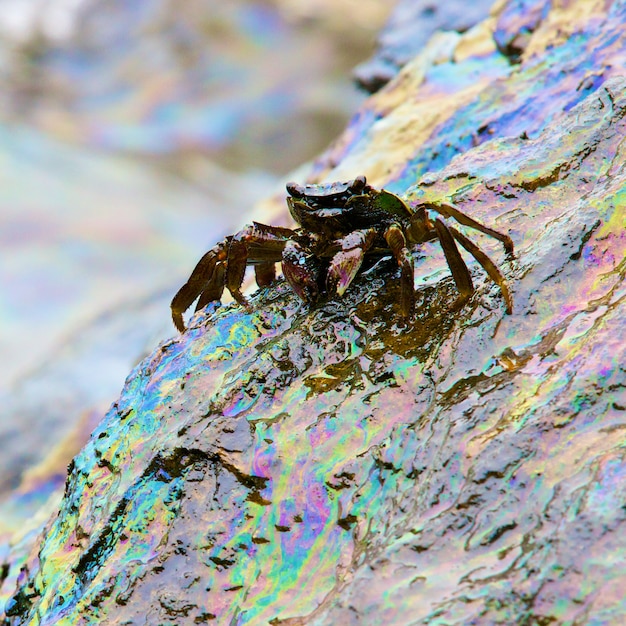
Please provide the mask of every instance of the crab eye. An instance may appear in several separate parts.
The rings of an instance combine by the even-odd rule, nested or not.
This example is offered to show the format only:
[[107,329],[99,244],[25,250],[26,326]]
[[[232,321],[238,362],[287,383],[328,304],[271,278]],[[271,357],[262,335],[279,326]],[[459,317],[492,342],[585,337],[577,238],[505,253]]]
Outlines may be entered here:
[[350,185],[350,191],[355,193],[359,193],[363,190],[366,185],[366,177],[363,175],[358,175]]
[[297,198],[301,198],[305,195],[302,187],[294,182],[288,182],[286,185],[286,189],[290,196]]

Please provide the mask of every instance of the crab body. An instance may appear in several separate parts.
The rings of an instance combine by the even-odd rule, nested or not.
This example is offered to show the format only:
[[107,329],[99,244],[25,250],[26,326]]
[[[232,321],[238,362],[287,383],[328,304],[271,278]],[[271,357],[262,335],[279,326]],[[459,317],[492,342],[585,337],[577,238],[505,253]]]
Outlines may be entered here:
[[411,212],[407,205],[395,195],[384,190],[378,191],[366,184],[365,178],[361,176],[347,183],[333,183],[326,185],[298,185],[292,182],[287,185],[288,195],[287,202],[292,218],[306,231],[320,235],[346,234],[358,228],[376,227],[386,221],[410,219]]
[[[474,220],[450,203],[427,203],[411,207],[398,196],[385,190],[377,190],[368,185],[363,175],[350,181],[319,185],[287,184],[287,202],[290,213],[299,228],[291,229],[254,223],[219,243],[202,257],[188,280],[174,297],[171,307],[174,323],[179,330],[184,331],[183,314],[198,297],[197,309],[221,298],[225,287],[241,305],[249,306],[240,290],[247,265],[254,265],[258,286],[269,285],[275,279],[275,263],[281,262],[284,276],[298,296],[308,304],[314,304],[322,292],[342,296],[358,273],[366,257],[393,256],[400,269],[401,292],[400,311],[404,317],[411,316],[415,307],[413,249],[419,244],[438,238],[460,294],[458,304],[464,303],[474,291],[471,276],[459,252],[456,242],[472,254],[502,291],[508,313],[513,307],[506,282],[499,269],[477,245],[442,219],[449,217],[466,226],[500,240],[509,254],[513,252],[513,244],[509,237]],[[430,210],[438,214],[433,220],[429,214]]]

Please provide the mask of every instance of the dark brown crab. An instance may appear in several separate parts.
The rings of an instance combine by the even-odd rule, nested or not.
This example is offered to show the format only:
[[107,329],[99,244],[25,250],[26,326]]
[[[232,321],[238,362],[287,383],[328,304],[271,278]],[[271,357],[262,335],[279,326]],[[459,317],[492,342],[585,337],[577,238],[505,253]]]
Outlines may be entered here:
[[[247,265],[254,265],[257,284],[264,287],[275,279],[275,263],[281,261],[284,276],[298,296],[307,303],[314,304],[323,288],[330,294],[343,295],[357,274],[365,257],[394,256],[401,270],[401,314],[406,317],[412,315],[415,305],[413,248],[423,242],[438,239],[460,294],[457,304],[462,305],[474,291],[470,273],[458,250],[457,241],[475,258],[501,290],[509,314],[512,309],[512,301],[506,281],[498,268],[480,248],[455,228],[446,224],[441,218],[451,217],[461,224],[498,239],[509,254],[513,252],[513,243],[509,236],[482,225],[450,203],[426,203],[411,207],[399,197],[385,190],[377,190],[368,185],[363,175],[351,181],[320,185],[287,184],[287,203],[292,217],[300,225],[297,229],[269,226],[254,222],[237,233],[224,239],[203,256],[185,283],[173,298],[171,305],[173,322],[180,331],[184,331],[183,314],[198,297],[196,311],[212,301],[219,301],[226,287],[237,302],[248,307],[248,302],[240,290]],[[441,215],[431,220],[429,209]]]

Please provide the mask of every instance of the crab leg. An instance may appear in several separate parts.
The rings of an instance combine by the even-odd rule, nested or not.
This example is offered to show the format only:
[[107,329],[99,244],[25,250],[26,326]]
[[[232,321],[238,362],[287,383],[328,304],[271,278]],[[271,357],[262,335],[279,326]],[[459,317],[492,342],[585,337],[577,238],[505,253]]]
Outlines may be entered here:
[[257,283],[259,278],[264,282],[268,277],[268,267],[281,260],[286,242],[293,233],[291,229],[269,226],[255,222],[233,236],[229,249],[225,280],[226,286],[234,299],[243,306],[249,308],[249,303],[240,290],[243,282],[247,264],[254,264],[260,266],[260,270],[256,271]]
[[512,299],[506,280],[498,268],[484,252],[473,242],[453,227],[448,227],[454,237],[480,264],[494,282],[499,286],[506,304],[506,312],[511,315],[513,306]]
[[386,241],[401,270],[401,295],[400,306],[401,312],[404,317],[408,317],[413,314],[415,306],[414,275],[414,259],[407,246],[406,238],[402,229],[398,224],[393,224],[387,228],[384,236]]
[[435,229],[445,256],[447,262],[460,295],[456,304],[457,308],[461,306],[467,301],[474,291],[472,280],[468,269],[461,256],[450,229],[440,218],[436,218],[434,222]]
[[438,203],[433,202],[425,205],[427,208],[431,208],[445,217],[451,217],[461,224],[490,236],[502,242],[507,253],[513,254],[513,243],[510,237],[505,234],[492,229],[484,225],[470,217],[453,204],[444,202]]
[[183,333],[185,329],[183,314],[199,296],[196,311],[212,301],[220,300],[225,286],[229,290],[235,300],[244,306],[248,306],[247,300],[240,291],[247,264],[254,264],[258,268],[256,272],[257,282],[261,287],[270,283],[274,275],[274,264],[281,260],[286,241],[292,236],[294,231],[286,228],[269,226],[254,222],[233,236],[229,236],[206,253],[197,264],[186,283],[181,287],[174,297],[171,304],[172,318],[177,329]]
[[[171,305],[172,319],[177,329],[182,332],[185,328],[183,314],[191,305],[196,298],[205,291],[215,289],[215,282],[216,266],[222,263],[227,257],[230,238],[227,238],[205,254],[197,264],[186,283],[181,287],[172,300]],[[220,282],[218,274],[217,284]],[[223,277],[221,283],[223,284]]]
[[195,311],[198,311],[205,307],[209,302],[220,300],[224,291],[225,283],[225,274],[226,268],[225,263],[222,262],[217,264],[212,275],[209,283],[202,292],[195,308]]
[[248,260],[248,249],[245,242],[234,238],[229,248],[228,259],[226,266],[225,279],[226,287],[235,301],[246,308],[250,308],[249,303],[241,291],[241,286],[243,282]]
[[256,282],[259,287],[265,287],[271,285],[274,281],[276,277],[275,261],[269,261],[260,263],[254,265]]

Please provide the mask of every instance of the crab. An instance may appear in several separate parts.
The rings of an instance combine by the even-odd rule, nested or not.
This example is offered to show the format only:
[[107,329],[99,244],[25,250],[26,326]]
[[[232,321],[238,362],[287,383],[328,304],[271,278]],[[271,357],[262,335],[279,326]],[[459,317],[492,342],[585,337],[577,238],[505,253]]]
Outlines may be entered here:
[[479,223],[450,202],[426,202],[411,206],[400,197],[384,189],[378,190],[368,185],[363,175],[346,182],[300,185],[291,181],[286,187],[288,208],[298,227],[294,229],[253,223],[218,243],[201,258],[187,281],[174,296],[171,307],[174,324],[182,333],[185,329],[183,314],[197,298],[196,311],[221,298],[225,287],[240,305],[251,308],[241,290],[247,265],[254,266],[257,285],[261,287],[271,284],[276,277],[275,264],[281,261],[283,275],[295,293],[307,304],[314,305],[322,294],[342,296],[356,277],[365,259],[372,260],[392,255],[400,269],[400,314],[406,319],[414,314],[415,303],[413,250],[420,244],[433,240],[439,241],[459,293],[455,307],[464,305],[474,291],[471,275],[458,249],[457,242],[476,259],[502,293],[507,313],[512,313],[512,299],[504,276],[492,260],[473,242],[453,226],[446,223],[444,218],[452,218],[463,225],[499,240],[509,255],[513,254],[513,242],[509,236]]

